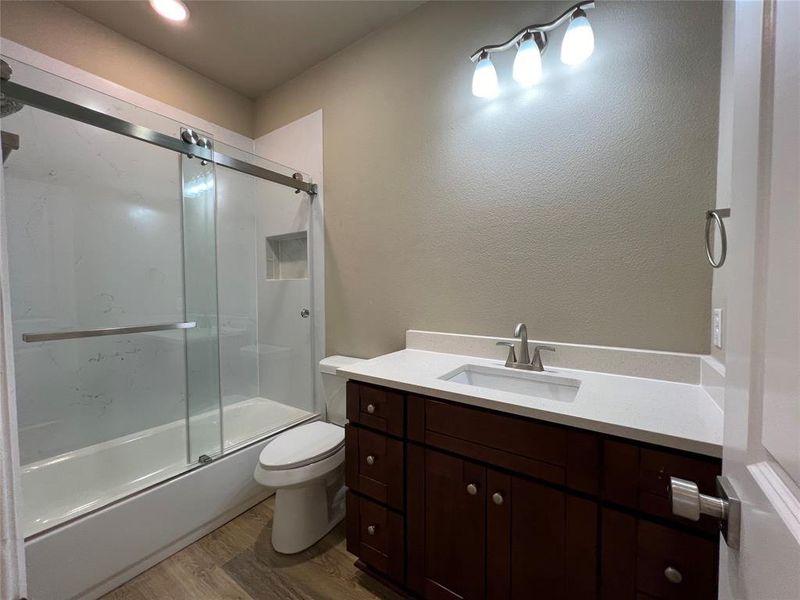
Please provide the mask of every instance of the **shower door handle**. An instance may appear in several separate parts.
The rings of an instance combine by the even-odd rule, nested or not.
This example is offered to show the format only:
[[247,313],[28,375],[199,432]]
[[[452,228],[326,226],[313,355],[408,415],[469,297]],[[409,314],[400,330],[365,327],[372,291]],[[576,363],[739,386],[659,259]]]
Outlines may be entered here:
[[198,324],[193,321],[187,322],[134,326],[128,326],[82,330],[78,330],[43,333],[26,333],[22,334],[22,340],[26,343],[95,337],[114,335],[122,335],[158,331],[188,329],[195,328]]

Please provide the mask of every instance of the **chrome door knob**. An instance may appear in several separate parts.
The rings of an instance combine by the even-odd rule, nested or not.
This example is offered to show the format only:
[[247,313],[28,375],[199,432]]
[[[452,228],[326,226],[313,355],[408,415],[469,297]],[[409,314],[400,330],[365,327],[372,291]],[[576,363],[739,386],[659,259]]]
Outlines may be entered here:
[[701,514],[709,515],[719,520],[721,532],[728,546],[733,549],[738,549],[740,542],[741,514],[741,502],[730,480],[724,476],[717,476],[716,481],[717,492],[719,497],[706,495],[700,493],[697,485],[693,482],[670,476],[669,497],[673,514],[695,521],[699,520]]
[[368,404],[366,408],[368,414],[374,414],[375,410],[375,405],[373,404]]
[[376,461],[376,457],[372,455],[368,455],[366,458],[366,463],[371,466],[374,465],[375,461]]
[[477,494],[478,490],[477,486],[478,485],[471,483],[466,486],[466,490],[468,494],[473,496]]
[[724,499],[699,493],[698,485],[693,482],[670,476],[669,492],[673,514],[697,522],[702,514],[711,516],[723,520],[727,517],[728,504]]
[[376,531],[376,526],[374,525],[369,525],[367,528],[367,533],[371,536],[375,535]]
[[502,494],[498,492],[495,492],[492,496],[492,501],[497,505],[502,505],[504,501],[504,498]]
[[680,571],[669,565],[664,571],[664,575],[669,582],[675,584],[680,584],[682,581],[682,575]]

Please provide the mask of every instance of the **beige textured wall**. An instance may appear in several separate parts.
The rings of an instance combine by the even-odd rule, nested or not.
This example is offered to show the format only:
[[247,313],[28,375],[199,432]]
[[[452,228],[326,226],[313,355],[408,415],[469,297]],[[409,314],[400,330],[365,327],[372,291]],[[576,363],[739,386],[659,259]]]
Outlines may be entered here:
[[562,30],[555,33],[544,59],[546,78],[535,90],[523,91],[509,84],[513,52],[495,61],[504,90],[501,97],[489,102],[471,96],[469,55],[477,46],[502,40],[527,23],[553,19],[568,3],[434,2],[343,51],[258,100],[254,134],[261,135],[317,109],[323,108],[327,253],[326,283],[328,352],[368,357],[403,347],[404,330],[414,328],[509,336],[516,321],[525,321],[536,339],[707,353],[712,274],[703,256],[703,211],[714,205],[720,49],[720,4],[713,2],[602,2],[590,14],[598,46],[590,61],[572,72],[558,61]]
[[188,112],[236,132],[252,137],[253,101],[121,35],[57,2],[43,1],[15,1],[3,0],[0,4],[0,36],[11,40]]

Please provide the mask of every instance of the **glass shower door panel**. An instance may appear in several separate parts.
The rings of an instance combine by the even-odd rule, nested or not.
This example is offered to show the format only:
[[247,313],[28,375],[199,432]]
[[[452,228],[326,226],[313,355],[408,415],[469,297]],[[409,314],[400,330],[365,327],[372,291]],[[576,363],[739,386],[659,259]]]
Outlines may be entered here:
[[[217,167],[217,223],[221,380],[223,404],[223,436],[226,449],[281,430],[315,415],[312,353],[311,284],[309,218],[310,203],[308,195],[253,176]],[[217,149],[251,163],[292,176],[293,170],[250,154],[245,154],[218,143]]]
[[181,155],[185,312],[187,320],[195,322],[197,326],[186,331],[186,376],[188,397],[187,410],[189,461],[204,461],[222,453],[220,372],[218,334],[217,268],[216,247],[216,188],[214,164]]
[[3,128],[20,135],[20,146],[4,163],[5,201],[18,410],[25,514],[30,534],[105,503],[186,467],[186,355],[183,329],[45,341],[24,341],[23,335],[185,322],[184,309],[179,162],[175,153],[26,106],[20,112],[3,118]]

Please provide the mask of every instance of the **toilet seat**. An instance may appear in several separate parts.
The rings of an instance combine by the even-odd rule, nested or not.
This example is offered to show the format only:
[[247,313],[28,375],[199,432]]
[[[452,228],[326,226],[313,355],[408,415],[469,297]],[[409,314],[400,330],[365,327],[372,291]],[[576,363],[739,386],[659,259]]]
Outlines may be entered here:
[[325,422],[317,421],[296,427],[279,435],[265,446],[259,457],[259,466],[266,471],[281,471],[296,469],[322,461],[338,453],[344,447],[344,428]]

